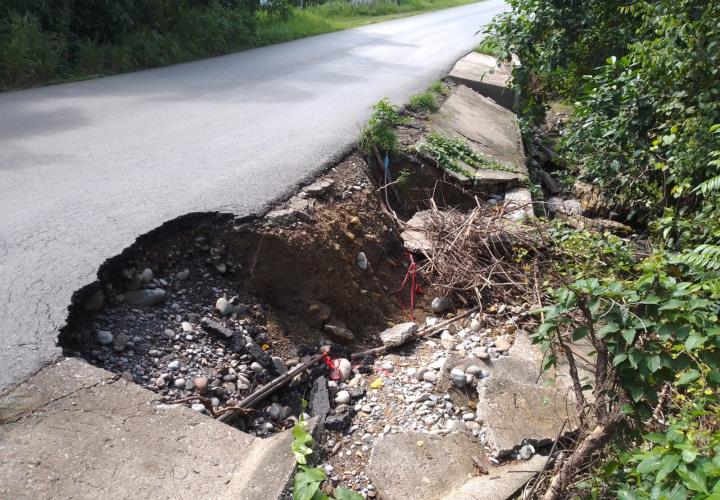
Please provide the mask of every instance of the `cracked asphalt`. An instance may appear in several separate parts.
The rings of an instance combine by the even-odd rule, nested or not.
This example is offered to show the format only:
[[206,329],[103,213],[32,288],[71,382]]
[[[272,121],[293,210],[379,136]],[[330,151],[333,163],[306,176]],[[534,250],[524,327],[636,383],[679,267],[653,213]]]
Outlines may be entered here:
[[132,244],[137,237],[183,215],[196,212],[221,212],[243,215],[259,212],[335,159],[353,143],[373,104],[385,96],[399,104],[447,71],[453,63],[481,40],[474,33],[506,7],[503,1],[489,1],[184,64],[94,80],[0,94],[0,392],[61,355],[56,343],[57,331],[63,326],[72,294],[95,279],[99,265]]

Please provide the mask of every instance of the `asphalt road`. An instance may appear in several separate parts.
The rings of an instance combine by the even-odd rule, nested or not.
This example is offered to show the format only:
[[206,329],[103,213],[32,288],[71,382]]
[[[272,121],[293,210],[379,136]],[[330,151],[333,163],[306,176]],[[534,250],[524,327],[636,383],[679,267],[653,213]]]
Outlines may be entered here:
[[328,162],[353,142],[372,105],[384,96],[399,104],[449,69],[453,62],[480,41],[474,33],[505,7],[503,1],[489,0],[480,3],[175,66],[82,82],[0,94],[0,391],[60,355],[55,339],[64,322],[72,293],[95,279],[98,267],[108,258],[121,252],[138,236],[186,213],[219,211],[243,215],[261,210]]

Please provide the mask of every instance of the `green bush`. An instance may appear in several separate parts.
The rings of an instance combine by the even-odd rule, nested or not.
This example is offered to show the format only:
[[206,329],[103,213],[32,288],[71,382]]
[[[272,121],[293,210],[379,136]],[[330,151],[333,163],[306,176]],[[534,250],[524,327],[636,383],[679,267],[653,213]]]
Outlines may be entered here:
[[55,76],[61,61],[65,47],[62,41],[52,34],[41,31],[39,20],[31,15],[21,15],[13,13],[5,19],[0,22],[0,82],[4,82],[2,86],[13,87],[29,85],[50,79]]
[[563,346],[572,340],[590,339],[596,355],[590,423],[618,423],[601,459],[594,455],[592,473],[584,474],[580,483],[563,485],[565,497],[652,499],[717,498],[720,493],[720,399],[720,324],[717,317],[720,298],[720,133],[720,96],[720,3],[696,0],[610,1],[511,0],[512,11],[499,17],[490,30],[504,53],[516,52],[524,65],[513,73],[523,92],[521,121],[526,134],[539,121],[549,100],[558,99],[572,104],[572,118],[555,144],[569,173],[593,183],[649,240],[641,258],[627,251],[631,247],[607,235],[590,237],[576,232],[555,244],[564,261],[559,265],[566,283],[551,292],[552,305],[544,310],[544,321],[534,338],[548,350],[548,366],[558,361],[556,356],[569,356]]

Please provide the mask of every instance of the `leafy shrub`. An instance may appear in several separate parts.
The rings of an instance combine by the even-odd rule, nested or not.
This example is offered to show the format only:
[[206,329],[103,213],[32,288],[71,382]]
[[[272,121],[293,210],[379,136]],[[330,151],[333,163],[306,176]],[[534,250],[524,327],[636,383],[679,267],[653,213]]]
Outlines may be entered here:
[[608,236],[597,238],[578,233],[558,243],[558,253],[567,255],[561,269],[569,283],[554,290],[542,324],[534,338],[548,349],[548,365],[558,362],[556,356],[569,356],[563,346],[571,340],[590,339],[596,354],[593,422],[606,422],[611,414],[620,424],[605,451],[605,458],[580,485],[579,496],[633,498],[716,498],[720,492],[720,440],[717,391],[720,385],[720,327],[717,307],[720,296],[720,134],[712,125],[720,120],[720,3],[695,0],[581,2],[511,0],[512,11],[498,18],[491,30],[504,52],[516,51],[524,65],[515,69],[515,82],[523,88],[522,120],[526,133],[542,116],[547,100],[560,99],[572,103],[573,115],[557,145],[571,174],[593,183],[641,229],[646,223],[650,240],[649,256],[641,259],[628,254],[629,247]]
[[492,56],[496,58],[501,58],[504,54],[503,50],[500,44],[496,38],[492,36],[487,36],[473,51],[483,54]]
[[286,20],[290,17],[291,11],[291,7],[290,3],[286,0],[269,0],[264,6],[265,11],[272,17],[277,19]]
[[31,15],[21,15],[13,13],[7,18],[0,21],[0,81],[5,87],[29,85],[38,82],[47,80],[55,76],[60,61],[65,48],[63,42],[51,34],[42,31],[38,19]]

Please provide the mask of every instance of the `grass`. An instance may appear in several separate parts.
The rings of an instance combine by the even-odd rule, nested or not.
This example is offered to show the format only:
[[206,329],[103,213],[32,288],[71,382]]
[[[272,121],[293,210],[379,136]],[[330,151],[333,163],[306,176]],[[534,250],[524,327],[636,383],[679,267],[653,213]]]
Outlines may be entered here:
[[79,80],[184,62],[351,28],[432,11],[473,3],[478,0],[403,0],[399,6],[395,1],[379,0],[373,4],[351,5],[350,0],[334,0],[302,9],[290,7],[286,17],[278,17],[262,9],[250,20],[246,11],[215,5],[203,8],[178,9],[169,29],[162,31],[140,26],[124,35],[118,42],[101,44],[71,36],[66,39],[55,33],[44,31],[36,18],[30,15],[13,14],[5,19],[0,19],[0,91]]
[[491,37],[486,37],[473,51],[483,54],[492,56],[499,59],[503,56],[503,52],[498,41]]
[[258,27],[258,45],[265,45],[278,43],[315,35],[352,28],[409,16],[473,3],[478,0],[405,0],[399,5],[391,1],[379,1],[374,4],[361,4],[353,6],[349,2],[336,0],[327,3],[308,7],[304,9],[293,8],[287,20],[277,20],[260,12],[260,23]]
[[408,107],[415,112],[430,113],[438,110],[438,105],[435,93],[429,90],[422,93],[414,95],[410,97]]

